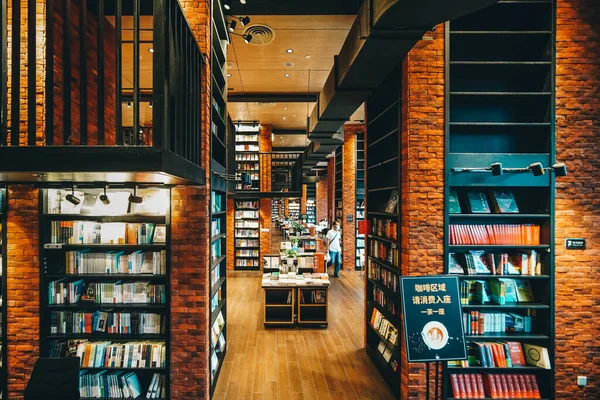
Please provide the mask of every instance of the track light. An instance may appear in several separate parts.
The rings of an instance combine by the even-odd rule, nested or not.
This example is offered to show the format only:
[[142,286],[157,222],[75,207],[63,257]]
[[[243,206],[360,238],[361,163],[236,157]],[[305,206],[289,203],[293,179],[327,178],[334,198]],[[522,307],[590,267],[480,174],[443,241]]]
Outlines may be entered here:
[[132,108],[130,107],[132,106],[130,101],[129,100],[126,104],[128,108]]
[[72,187],[72,193],[67,195],[66,196],[66,200],[70,202],[72,204],[76,206],[80,204],[81,202],[81,200],[77,197],[76,197],[74,192],[75,186],[74,184]]
[[224,0],[223,3],[223,7],[224,9],[229,11],[231,8],[231,0]]
[[535,176],[540,176],[544,175],[546,171],[551,171],[555,173],[555,176],[560,177],[568,175],[565,163],[556,163],[551,166],[553,167],[543,167],[542,162],[535,162],[524,168],[503,168],[501,163],[496,162],[487,167],[455,167],[450,170],[453,172],[487,172],[491,171],[493,176],[501,176],[504,172],[517,173],[530,172]]
[[550,169],[554,172],[556,177],[561,176],[559,177],[565,176],[567,175],[567,171],[566,166],[564,163],[555,163]]
[[532,172],[534,176],[540,176],[545,174],[545,170],[542,165],[541,162],[537,162],[529,165],[527,169]]
[[246,44],[250,44],[250,41],[251,43],[253,37],[252,36],[251,34],[247,34],[242,36]]
[[242,25],[243,26],[245,26],[249,24],[251,20],[250,19],[248,16],[244,16],[246,17],[238,18]]
[[245,5],[246,4],[246,0],[240,0],[240,3]]
[[139,196],[137,196],[137,186],[135,186],[133,195],[130,195],[128,199],[128,208],[127,212],[128,214],[131,213],[132,208],[132,204],[140,204],[143,202],[143,198]]
[[229,30],[230,32],[234,32],[236,27],[237,23],[236,21],[231,21],[229,24]]
[[108,205],[110,204],[110,200],[107,195],[107,186],[108,188],[107,184],[104,188],[104,193],[99,196],[99,197],[101,201],[104,205]]

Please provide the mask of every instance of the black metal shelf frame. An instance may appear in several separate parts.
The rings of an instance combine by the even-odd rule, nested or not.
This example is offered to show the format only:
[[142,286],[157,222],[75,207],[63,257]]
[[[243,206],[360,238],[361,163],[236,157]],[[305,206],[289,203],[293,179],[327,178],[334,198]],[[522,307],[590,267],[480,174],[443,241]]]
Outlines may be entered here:
[[7,327],[8,320],[6,308],[8,303],[7,298],[7,233],[8,191],[4,186],[0,186],[0,224],[3,228],[0,228],[0,258],[1,274],[0,278],[1,282],[1,297],[2,301],[0,309],[1,317],[0,341],[2,348],[0,355],[0,360],[2,367],[0,367],[0,394],[7,398],[8,394],[7,389],[7,368],[8,364],[7,353],[8,346]]

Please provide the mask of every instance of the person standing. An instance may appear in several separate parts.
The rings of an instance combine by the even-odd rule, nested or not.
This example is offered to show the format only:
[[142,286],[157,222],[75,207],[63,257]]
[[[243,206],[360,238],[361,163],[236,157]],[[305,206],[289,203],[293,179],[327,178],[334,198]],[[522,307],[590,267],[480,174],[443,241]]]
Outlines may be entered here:
[[326,237],[328,242],[328,248],[330,257],[330,261],[334,266],[334,272],[333,277],[340,278],[339,273],[341,266],[341,236],[340,225],[338,221],[334,221],[332,228],[328,232]]

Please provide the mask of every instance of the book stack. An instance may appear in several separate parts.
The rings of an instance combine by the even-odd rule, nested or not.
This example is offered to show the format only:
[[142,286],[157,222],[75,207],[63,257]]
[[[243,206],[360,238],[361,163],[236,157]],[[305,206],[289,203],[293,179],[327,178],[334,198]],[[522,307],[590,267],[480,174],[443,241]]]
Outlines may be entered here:
[[86,342],[78,344],[76,356],[80,358],[81,362],[81,368],[100,368],[104,367],[111,368],[166,368],[166,347],[164,342],[133,342],[113,344],[109,341],[103,341],[101,342]]
[[532,316],[525,316],[514,313],[486,312],[477,311],[463,312],[463,323],[465,334],[470,335],[483,335],[489,333],[530,333],[532,325]]
[[374,241],[369,241],[370,253],[371,257],[384,261],[397,267],[399,264],[399,252],[396,246],[389,243],[378,242],[373,240]]
[[540,226],[535,224],[490,224],[486,225],[472,224],[450,224],[450,245],[523,245],[527,246],[540,244]]
[[161,242],[164,240],[158,240],[158,236],[164,236],[164,225],[157,225],[150,223],[102,223],[95,221],[51,221],[51,243],[84,244],[149,244]]
[[102,332],[110,334],[154,334],[165,333],[166,329],[166,319],[160,314],[141,312],[109,312],[103,311],[87,312],[79,311],[75,312],[65,311],[52,311],[50,314],[50,334],[84,334],[98,332]]
[[128,254],[122,251],[118,252],[100,253],[93,253],[88,249],[77,251],[70,251],[66,252],[66,274],[141,274],[164,275],[166,272],[166,249],[159,252],[148,252],[138,251]]
[[459,399],[484,399],[487,397],[494,399],[539,399],[541,397],[536,376],[531,374],[450,374],[452,389],[454,398]]
[[370,322],[372,327],[379,332],[382,337],[389,341],[392,345],[397,346],[398,344],[398,329],[388,320],[376,309],[374,307]]

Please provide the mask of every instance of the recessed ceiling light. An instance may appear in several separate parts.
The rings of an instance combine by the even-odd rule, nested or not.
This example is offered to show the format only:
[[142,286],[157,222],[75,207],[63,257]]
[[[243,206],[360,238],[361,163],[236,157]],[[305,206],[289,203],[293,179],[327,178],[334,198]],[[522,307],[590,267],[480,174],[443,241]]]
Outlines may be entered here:
[[284,120],[286,120],[288,118],[284,116],[284,117],[281,118]]
[[231,77],[233,75],[228,73],[227,76],[227,77]]
[[306,59],[310,59],[312,57],[310,55],[306,55],[305,57]]
[[245,110],[245,108],[243,107],[241,108],[239,109],[241,110]]
[[149,48],[148,50],[151,54],[152,52],[153,54],[154,50],[153,48]]
[[288,110],[288,108],[286,107],[284,107],[283,110]]
[[291,49],[287,49],[286,52],[289,53],[293,53],[293,49],[289,48]]
[[286,74],[288,73],[284,74],[284,77],[290,77],[290,74]]

